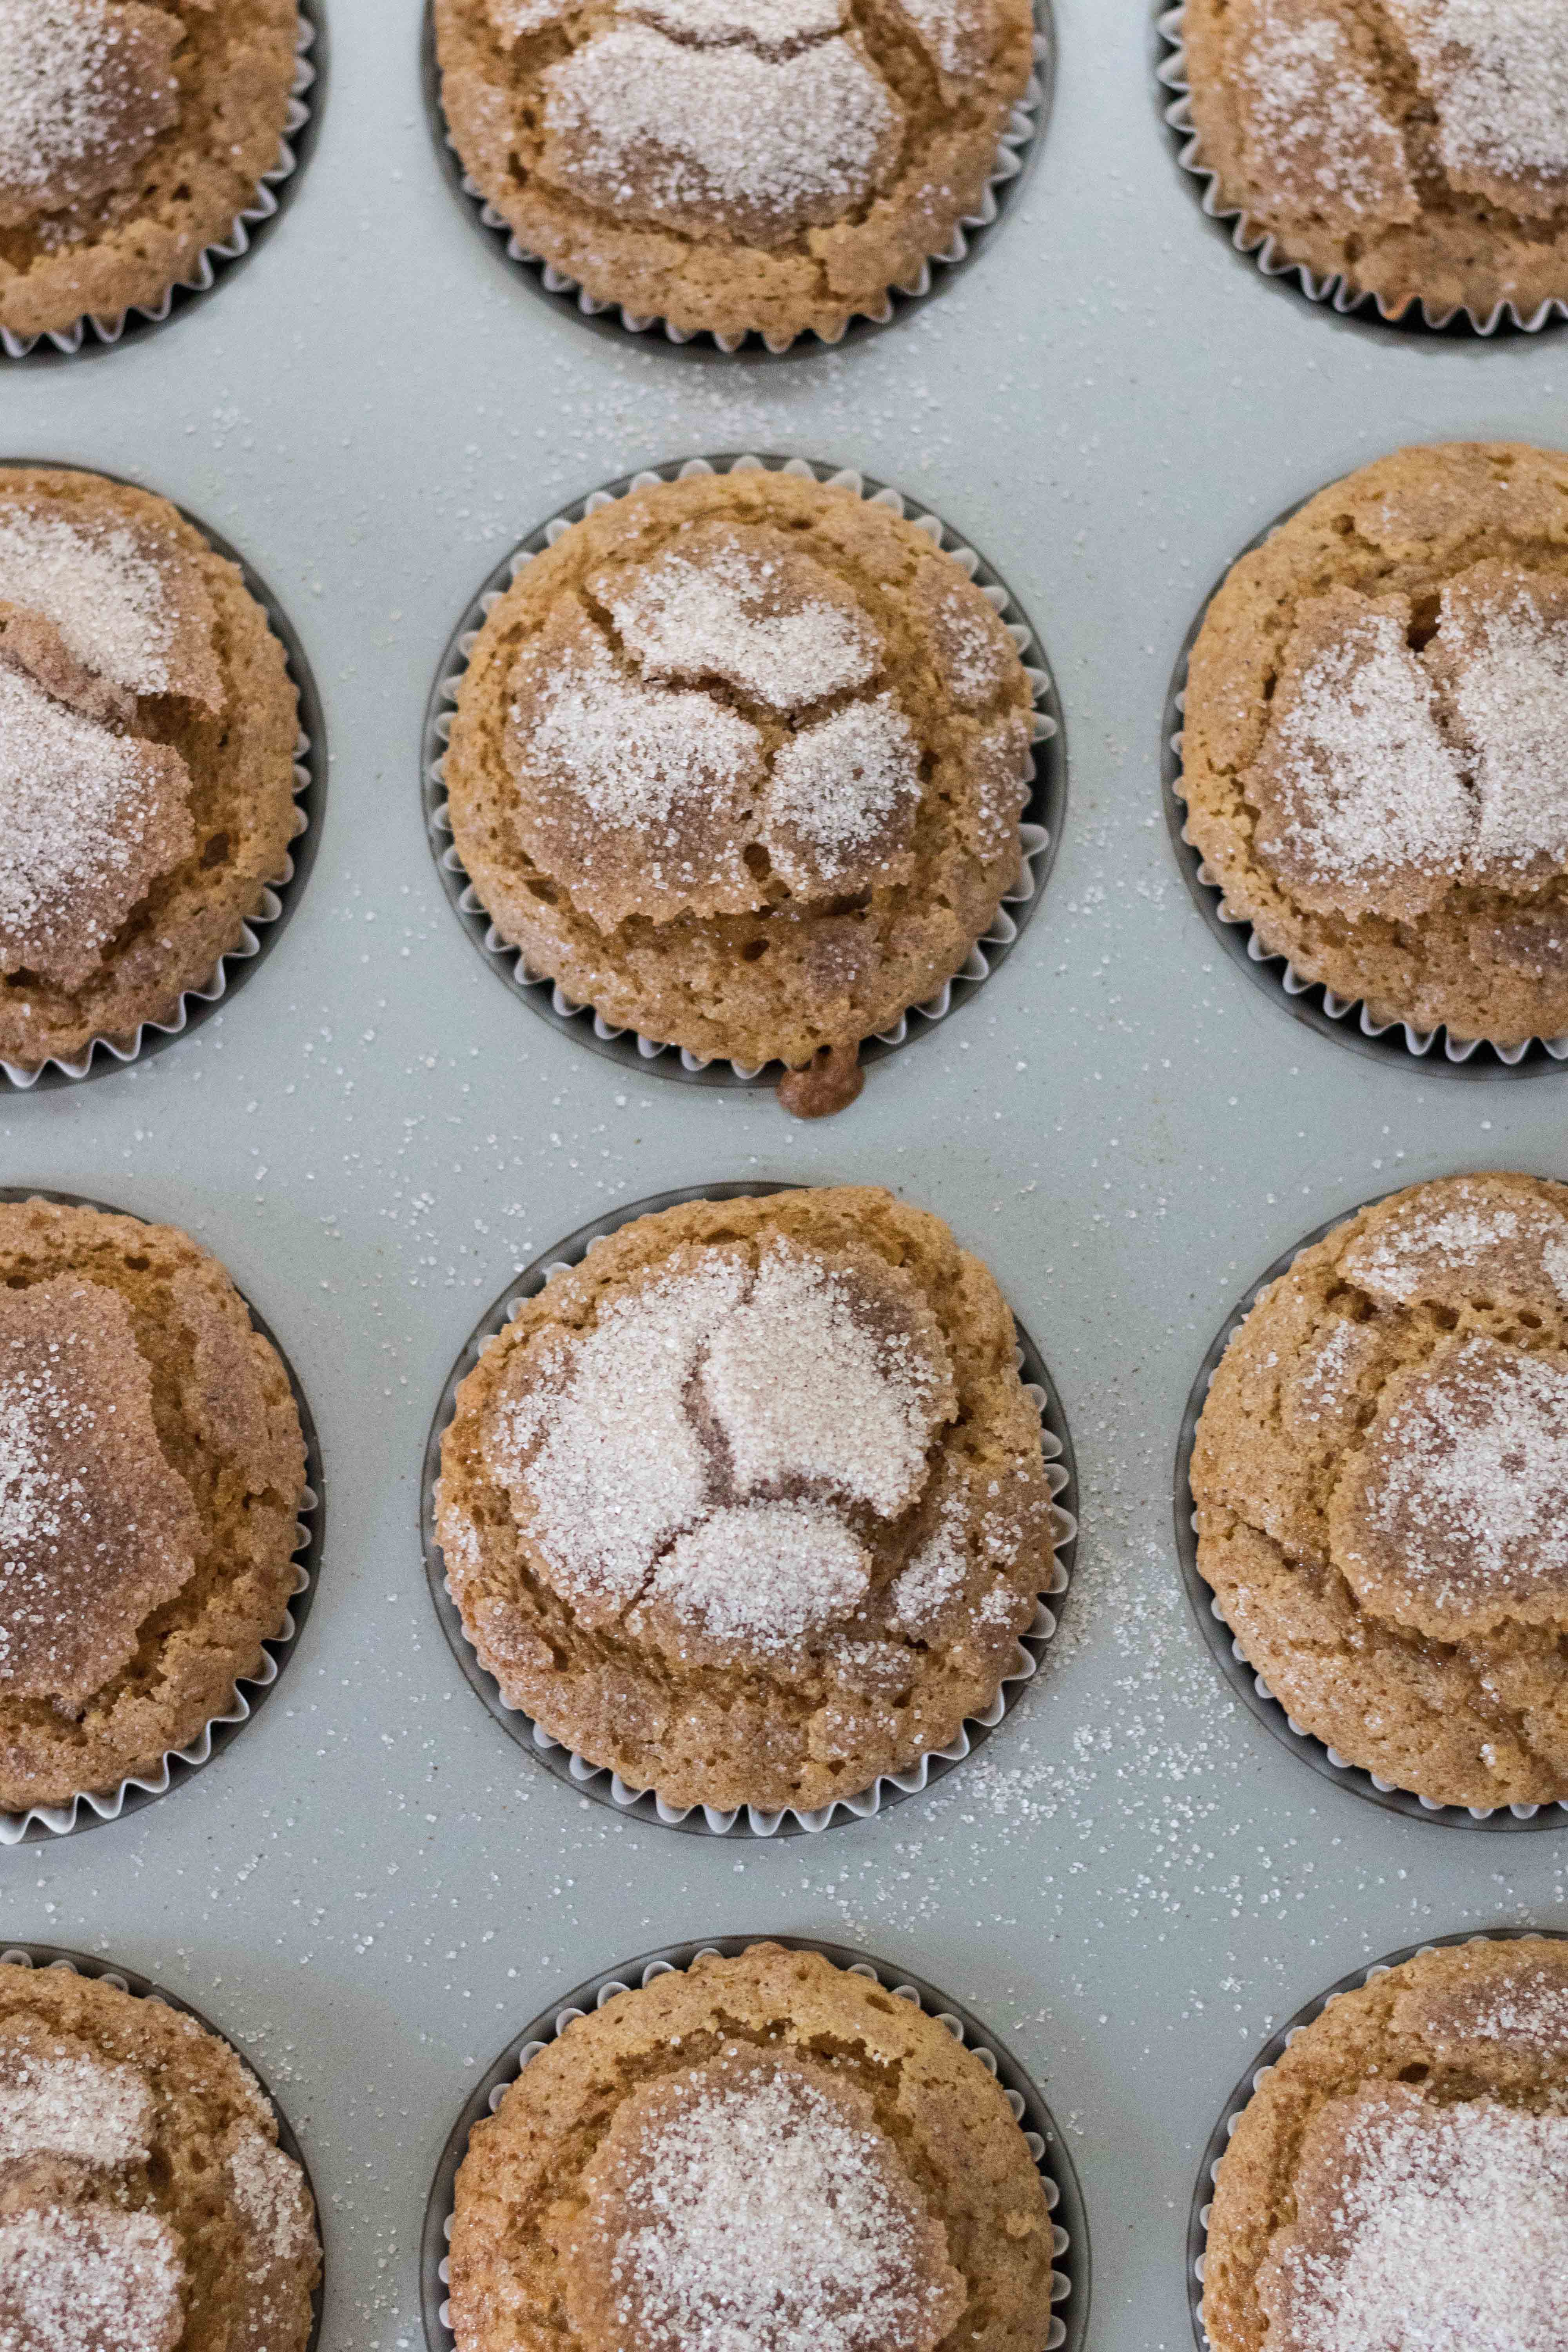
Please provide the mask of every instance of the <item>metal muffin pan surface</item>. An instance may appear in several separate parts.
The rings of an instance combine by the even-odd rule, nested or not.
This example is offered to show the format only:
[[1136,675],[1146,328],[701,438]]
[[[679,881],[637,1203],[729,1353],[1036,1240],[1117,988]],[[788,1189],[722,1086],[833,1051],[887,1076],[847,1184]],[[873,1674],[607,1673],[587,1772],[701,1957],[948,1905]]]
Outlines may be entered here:
[[[965,2004],[1043,2087],[1079,2177],[1096,2245],[1092,2352],[1158,2352],[1187,2338],[1185,2214],[1203,2142],[1243,2061],[1306,1993],[1403,1944],[1568,1912],[1568,1837],[1442,1833],[1347,1793],[1263,1734],[1188,1607],[1172,1529],[1172,1463],[1195,1367],[1246,1284],[1311,1226],[1389,1187],[1489,1165],[1568,1177],[1561,1089],[1486,1067],[1462,1083],[1403,1050],[1335,1051],[1239,974],[1171,862],[1156,747],[1173,662],[1200,599],[1266,516],[1402,442],[1470,437],[1563,441],[1563,338],[1375,330],[1265,279],[1203,215],[1162,121],[1154,10],[1054,0],[1060,66],[1048,130],[981,256],[898,326],[772,363],[604,331],[522,283],[442,183],[419,79],[420,0],[328,0],[333,63],[314,153],[275,230],[178,322],[74,362],[5,366],[5,446],[128,476],[175,499],[244,550],[307,646],[333,756],[308,887],[239,994],[106,1082],[0,1094],[0,1181],[104,1199],[198,1234],[280,1335],[316,1417],[332,1493],[318,1598],[260,1723],[177,1792],[104,1831],[0,1852],[7,1937],[114,1954],[221,2019],[257,2056],[307,2141],[331,2239],[321,2341],[335,2352],[405,2352],[421,2342],[420,2219],[447,2131],[496,2052],[562,1990],[723,1924],[867,1948]],[[891,1184],[984,1258],[1050,1370],[1073,1440],[1083,1530],[1058,1635],[995,1735],[921,1795],[815,1838],[676,1836],[546,1771],[492,1721],[435,1622],[417,1527],[423,1454],[441,1386],[486,1307],[558,1240],[647,1197],[763,1179]],[[603,484],[700,451],[777,452],[891,483],[994,562],[1047,646],[1071,751],[1071,792],[1039,918],[961,1010],[877,1063],[857,1104],[822,1125],[784,1118],[764,1085],[674,1084],[519,1010],[450,908],[414,787],[429,692],[457,617],[525,533]]]

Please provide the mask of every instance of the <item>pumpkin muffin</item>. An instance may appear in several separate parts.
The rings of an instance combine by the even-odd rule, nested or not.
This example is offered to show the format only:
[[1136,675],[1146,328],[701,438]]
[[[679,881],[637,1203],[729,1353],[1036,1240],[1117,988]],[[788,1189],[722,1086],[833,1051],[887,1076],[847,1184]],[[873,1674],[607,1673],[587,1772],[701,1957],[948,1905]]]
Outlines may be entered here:
[[835,341],[856,313],[881,314],[890,291],[918,279],[927,259],[948,252],[962,222],[982,211],[1002,133],[1032,76],[1033,18],[1028,0],[435,0],[444,113],[466,172],[510,226],[524,252],[564,273],[598,302],[731,341],[756,331],[778,346],[810,330]]
[[125,1778],[153,1773],[231,1704],[237,1679],[252,1676],[287,1615],[306,1464],[300,1418],[285,1370],[221,1265],[182,1233],[119,1214],[36,1201],[0,1205],[0,1808],[68,1805],[78,1792],[111,1792]]
[[451,2326],[461,2352],[669,2352],[676,2347],[744,2343],[752,2352],[1044,2352],[1051,2322],[1052,2230],[1042,2180],[998,2081],[937,2019],[816,1954],[763,1943],[732,1958],[704,1956],[575,2020],[530,2059],[494,2114],[475,2125],[456,2185],[449,2271]]
[[1198,168],[1215,174],[1220,209],[1243,215],[1246,231],[1271,238],[1275,257],[1344,285],[1350,300],[1372,296],[1390,318],[1419,301],[1434,325],[1463,310],[1485,326],[1507,305],[1527,322],[1568,297],[1568,0],[1187,0],[1182,26]]
[[158,1998],[137,1997],[65,1968],[0,1964],[0,2344],[37,2352],[303,2352],[312,2328],[311,2294],[321,2270],[314,2205],[300,2166],[278,2145],[278,2119],[255,2077],[227,2043]]
[[682,1206],[633,1220],[526,1302],[462,1384],[442,1444],[436,1528],[466,1634],[506,1699],[588,1760],[679,1807],[816,1810],[912,1767],[994,1700],[1050,1576],[1054,1526],[1038,1419],[1015,1367],[1016,1326],[991,1276],[937,1219],[874,1189],[837,1188]]
[[1198,1562],[1248,1661],[1294,1720],[1351,1763],[1420,1798],[1480,1809],[1568,1799],[1568,1187],[1521,1175],[1485,1174],[1427,1182],[1366,1208],[1299,1255],[1289,1272],[1264,1290],[1233,1339],[1214,1378],[1195,1439],[1190,1481],[1197,1511]]
[[1373,1019],[1510,1047],[1568,1033],[1568,457],[1516,445],[1458,444],[1400,450],[1320,493],[1235,566],[1211,604],[1190,662],[1182,758],[1188,839],[1200,849],[1231,913],[1249,922],[1264,949],[1344,999],[1363,1000]]
[[226,239],[279,157],[296,70],[297,0],[0,0],[0,327],[21,339],[68,332],[85,315],[115,319],[132,307],[153,308],[197,268],[205,247]]
[[1465,2352],[1559,2352],[1568,2296],[1568,1944],[1535,1936],[1432,1948],[1334,1998],[1261,2074],[1217,2167],[1204,2269],[1203,2323],[1214,2352],[1348,2352],[1348,2347],[1465,2347]]
[[479,630],[461,681],[444,770],[457,851],[492,923],[529,965],[620,1028],[749,1067],[837,1055],[851,1097],[858,1046],[959,972],[1022,870],[1019,824],[1031,772],[1031,685],[1012,638],[985,595],[923,530],[846,488],[757,468],[656,484],[593,511],[523,567]]
[[128,1041],[143,1023],[175,1020],[184,991],[206,985],[274,885],[287,877],[294,835],[298,700],[282,647],[240,574],[164,499],[89,473],[0,467],[0,748],[5,822],[0,838],[0,1062],[26,1070],[89,1057],[95,1038]]

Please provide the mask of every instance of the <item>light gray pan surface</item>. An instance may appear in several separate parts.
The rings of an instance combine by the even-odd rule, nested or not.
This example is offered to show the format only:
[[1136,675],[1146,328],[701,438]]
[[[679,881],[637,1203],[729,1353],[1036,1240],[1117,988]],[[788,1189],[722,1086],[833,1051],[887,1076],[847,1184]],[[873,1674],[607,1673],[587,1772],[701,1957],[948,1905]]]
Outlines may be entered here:
[[[1501,1923],[1567,1924],[1568,1832],[1489,1838],[1387,1814],[1305,1769],[1233,1696],[1194,1624],[1172,1543],[1171,1469],[1186,1397],[1210,1339],[1247,1285],[1300,1234],[1390,1185],[1485,1164],[1565,1172],[1568,1072],[1489,1085],[1383,1063],[1305,1030],[1230,964],[1194,907],[1165,834],[1158,757],[1166,685],[1198,601],[1237,549],[1296,498],[1402,441],[1458,436],[1568,438],[1568,331],[1479,346],[1340,320],[1259,275],[1202,215],[1161,119],[1153,16],[1136,0],[1058,0],[1060,70],[1044,152],[982,257],[906,322],[836,353],[739,366],[593,332],[522,287],[443,184],[420,105],[418,0],[329,0],[330,63],[317,152],[277,231],[227,284],[165,328],[79,362],[0,371],[1,444],[132,474],[200,513],[243,551],[298,626],[323,698],[333,765],[318,859],[285,936],[231,1003],[134,1072],[0,1103],[0,1183],[35,1181],[185,1224],[225,1261],[287,1350],[318,1419],[332,1510],[318,1597],[278,1694],[224,1756],[163,1801],[90,1835],[0,1854],[4,1937],[109,1954],[184,1996],[255,2053],[300,2137],[323,2203],[331,2352],[407,2352],[418,2343],[420,2221],[447,2133],[496,2052],[559,1995],[633,1954],[679,1941],[776,1928],[862,1945],[972,2008],[1038,2083],[1070,2145],[1094,2242],[1093,2352],[1179,2352],[1189,2337],[1184,2232],[1199,2158],[1232,2084],[1276,2025],[1353,1968],[1424,1937]],[[1084,1538],[1060,1638],[1025,1701],[971,1763],[884,1817],[744,1850],[616,1817],[533,1766],[468,1688],[431,1609],[418,1541],[421,1449],[448,1369],[485,1307],[534,1255],[621,1201],[750,1173],[889,1181],[982,1251],[1052,1370],[1076,1446]],[[882,1060],[850,1113],[816,1129],[788,1122],[767,1095],[673,1086],[590,1054],[511,998],[453,919],[423,835],[420,724],[437,660],[476,583],[537,520],[616,475],[690,453],[755,446],[847,464],[907,488],[986,552],[1041,632],[1064,702],[1072,767],[1065,839],[1040,911],[994,980],[918,1048]]]

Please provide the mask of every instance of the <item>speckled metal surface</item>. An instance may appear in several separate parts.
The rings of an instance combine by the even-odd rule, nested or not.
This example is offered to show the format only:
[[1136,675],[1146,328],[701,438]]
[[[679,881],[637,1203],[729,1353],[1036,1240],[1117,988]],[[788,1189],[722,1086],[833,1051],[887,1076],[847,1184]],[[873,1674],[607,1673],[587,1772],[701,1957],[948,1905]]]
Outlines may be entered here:
[[[1392,1948],[1471,1927],[1565,1923],[1565,1838],[1442,1835],[1304,1772],[1234,1697],[1191,1619],[1171,1540],[1171,1465],[1185,1399],[1211,1337],[1247,1283],[1306,1230],[1389,1185],[1474,1166],[1564,1172],[1561,1083],[1454,1082],[1310,1034],[1230,966],[1189,898],[1162,816],[1159,747],[1165,685],[1200,596],[1262,522],[1323,481],[1409,439],[1561,436],[1568,373],[1565,333],[1465,342],[1343,320],[1263,277],[1202,218],[1162,120],[1153,10],[1058,0],[1060,75],[1041,157],[976,263],[898,327],[839,352],[742,367],[597,334],[529,293],[452,202],[433,158],[419,91],[419,0],[331,0],[333,67],[316,154],[274,236],[205,302],[89,364],[4,373],[5,443],[132,473],[197,510],[243,548],[299,625],[324,700],[334,763],[317,864],[283,940],[239,995],[174,1047],[96,1085],[0,1101],[0,1181],[53,1184],[182,1223],[223,1257],[288,1350],[317,1413],[333,1506],[319,1598],[276,1699],[213,1768],[131,1821],[0,1859],[5,1934],[109,1953],[195,2000],[256,2052],[307,2149],[326,2214],[332,2352],[406,2352],[419,2341],[419,2223],[447,2127],[495,2053],[561,1990],[660,1944],[770,1927],[863,1945],[973,2008],[1042,2086],[1080,2173],[1095,2247],[1094,2352],[1173,2352],[1187,2340],[1186,2210],[1203,2146],[1241,2064],[1302,2001]],[[418,1545],[420,1451],[446,1373],[485,1305],[538,1250],[624,1200],[759,1173],[889,1181],[983,1252],[1051,1368],[1076,1444],[1084,1533],[1070,1605],[1045,1669],[984,1751],[922,1798],[819,1839],[736,1848],[619,1818],[541,1773],[473,1700],[431,1611]],[[453,920],[426,845],[418,785],[421,716],[448,630],[477,580],[538,520],[619,472],[704,450],[751,447],[833,458],[908,488],[995,562],[1049,646],[1073,756],[1065,840],[1037,918],[992,982],[916,1052],[888,1056],[837,1121],[796,1126],[764,1095],[671,1087],[604,1061],[509,999]]]

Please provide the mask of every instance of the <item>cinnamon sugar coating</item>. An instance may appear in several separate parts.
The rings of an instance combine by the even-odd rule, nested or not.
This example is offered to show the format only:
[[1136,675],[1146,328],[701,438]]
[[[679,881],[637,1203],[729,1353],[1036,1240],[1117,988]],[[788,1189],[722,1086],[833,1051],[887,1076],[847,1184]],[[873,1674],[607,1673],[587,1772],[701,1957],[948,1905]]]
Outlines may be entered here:
[[1309,1249],[1260,1297],[1232,1340],[1210,1387],[1191,1464],[1202,1570],[1250,1663],[1293,1719],[1350,1762],[1434,1802],[1492,1808],[1568,1797],[1568,1691],[1562,1650],[1568,1625],[1568,1188],[1529,1177],[1490,1173],[1425,1183],[1363,1211]]
[[293,1583],[292,1556],[305,1457],[298,1412],[277,1351],[258,1335],[224,1269],[180,1232],[121,1216],[37,1202],[0,1206],[0,1517],[5,1558],[0,1601],[0,1807],[55,1805],[156,1769],[165,1752],[186,1745],[230,1703],[236,1678],[256,1671],[263,1641],[279,1633]]
[[[475,2126],[457,2183],[450,2264],[452,2320],[459,2352],[668,2351],[711,2328],[743,2326],[760,2352],[808,2341],[831,2352],[1043,2352],[1050,2324],[1051,2229],[1040,2178],[998,2083],[936,2020],[817,1955],[761,1944],[736,1958],[702,1958],[575,2021],[530,2062],[494,2115]],[[766,2167],[771,2189],[752,2207],[724,2186],[737,2162],[754,2190]],[[791,2166],[789,2135],[804,2137],[810,2160]]]

